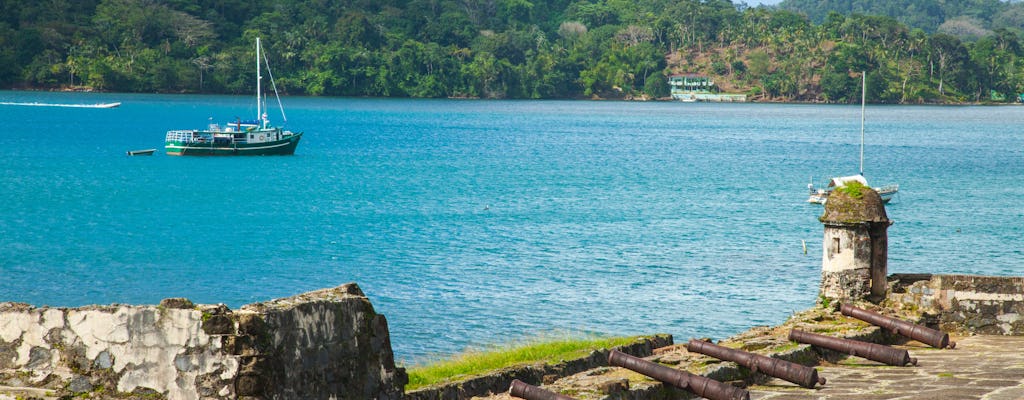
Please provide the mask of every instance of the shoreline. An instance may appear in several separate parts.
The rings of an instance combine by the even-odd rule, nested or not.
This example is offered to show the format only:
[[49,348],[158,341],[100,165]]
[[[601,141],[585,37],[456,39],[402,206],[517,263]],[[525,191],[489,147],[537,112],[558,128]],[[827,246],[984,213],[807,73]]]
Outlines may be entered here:
[[[334,98],[349,99],[400,99],[449,100],[502,101],[559,101],[632,102],[646,102],[685,103],[668,97],[654,98],[634,98],[630,96],[617,97],[613,98],[594,96],[585,96],[558,98],[542,98],[538,99],[520,98],[490,98],[450,96],[446,97],[376,97],[366,96],[328,96],[301,94],[294,95],[283,92],[282,97]],[[170,95],[210,96],[243,96],[249,93],[170,92],[172,91],[146,92],[122,92],[83,87],[81,88],[8,88],[3,90],[13,92],[83,93],[114,94],[147,94]],[[995,102],[931,102],[909,103],[878,103],[868,102],[869,105],[884,106],[1020,106],[1024,103],[1016,102],[999,103]],[[845,103],[818,101],[781,100],[757,100],[742,102],[697,102],[712,104],[765,104],[788,105],[856,105],[860,102]]]

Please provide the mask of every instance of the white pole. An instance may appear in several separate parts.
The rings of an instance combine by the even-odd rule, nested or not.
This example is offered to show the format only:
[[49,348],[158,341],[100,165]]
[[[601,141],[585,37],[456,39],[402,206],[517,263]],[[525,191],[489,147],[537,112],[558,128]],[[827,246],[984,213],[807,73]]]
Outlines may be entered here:
[[257,108],[257,116],[256,120],[261,122],[258,122],[260,129],[264,128],[262,126],[261,93],[261,84],[260,63],[260,40],[258,36],[256,39],[256,70],[257,86],[256,90]]
[[862,105],[861,128],[861,133],[860,156],[860,175],[863,176],[864,166],[864,136],[865,114],[866,90],[866,72],[862,70]]

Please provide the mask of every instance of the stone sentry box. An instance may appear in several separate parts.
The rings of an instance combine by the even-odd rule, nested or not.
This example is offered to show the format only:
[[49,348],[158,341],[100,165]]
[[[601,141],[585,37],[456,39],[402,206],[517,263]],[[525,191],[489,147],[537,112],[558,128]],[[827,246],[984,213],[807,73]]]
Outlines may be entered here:
[[840,189],[833,190],[826,202],[824,213],[819,219],[824,226],[822,269],[822,279],[820,291],[820,298],[834,301],[880,300],[886,295],[887,257],[887,229],[892,223],[887,217],[884,205],[878,193],[865,186],[861,186],[859,192]]

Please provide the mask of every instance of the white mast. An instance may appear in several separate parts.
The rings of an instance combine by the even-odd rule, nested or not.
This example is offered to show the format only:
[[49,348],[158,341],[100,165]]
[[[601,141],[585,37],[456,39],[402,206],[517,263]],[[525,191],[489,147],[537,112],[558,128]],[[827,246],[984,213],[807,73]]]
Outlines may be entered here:
[[866,89],[866,72],[862,70],[862,104],[861,127],[861,132],[860,155],[860,175],[863,176],[864,164],[864,135],[865,113]]
[[257,106],[257,120],[259,124],[260,129],[264,128],[263,127],[262,119],[261,100],[261,88],[260,84],[261,80],[260,69],[260,40],[258,36],[256,39],[256,70],[257,86],[256,90]]

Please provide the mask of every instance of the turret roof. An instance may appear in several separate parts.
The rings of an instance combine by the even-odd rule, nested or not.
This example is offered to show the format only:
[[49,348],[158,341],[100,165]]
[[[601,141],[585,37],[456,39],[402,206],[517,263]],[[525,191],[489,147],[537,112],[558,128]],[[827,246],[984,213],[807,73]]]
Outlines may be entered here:
[[883,202],[879,194],[874,190],[866,186],[855,184],[860,190],[846,190],[842,188],[838,188],[830,193],[824,207],[824,213],[819,219],[825,223],[836,223],[851,224],[867,222],[884,223],[889,223]]

